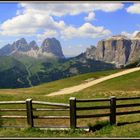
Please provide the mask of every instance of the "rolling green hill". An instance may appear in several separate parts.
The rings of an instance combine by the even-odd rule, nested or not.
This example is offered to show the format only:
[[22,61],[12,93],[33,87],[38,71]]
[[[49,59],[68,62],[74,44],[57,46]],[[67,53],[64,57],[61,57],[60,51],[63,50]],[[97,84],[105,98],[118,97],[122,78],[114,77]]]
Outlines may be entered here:
[[20,65],[18,66],[22,69],[24,69],[24,66],[18,61],[12,57],[8,56],[0,56],[0,72],[10,69],[18,65]]
[[79,59],[82,59],[80,58],[64,59],[48,58],[44,58],[38,59],[23,55],[18,55],[14,56],[6,56],[0,57],[0,78],[5,80],[0,80],[0,88],[13,88],[26,87],[30,87],[44,83],[53,81],[81,74],[86,73],[100,71],[112,69],[114,69],[114,65],[98,61],[94,61],[86,59],[84,61]]
[[85,80],[92,78],[97,79],[103,76],[105,76],[115,73],[121,70],[110,70],[106,71],[96,72],[91,73],[83,74],[75,76],[69,77],[71,78],[66,78],[59,80],[54,81],[52,82],[41,84],[40,85],[27,88],[11,89],[0,89],[0,94],[5,95],[3,94],[4,92],[6,97],[6,93],[7,94],[14,97],[16,93],[17,96],[15,97],[16,99],[19,95],[19,98],[26,97],[28,97],[28,94],[30,98],[31,97],[33,96],[33,98],[36,97],[41,97],[42,100],[47,100],[43,97],[42,99],[42,95],[49,94],[51,92],[53,92],[63,88],[72,86],[80,84],[86,82]]
[[27,76],[28,74],[26,69],[24,65],[19,61],[15,59],[12,57],[8,57],[2,56],[4,57],[0,57],[0,88],[13,88],[26,87],[30,86],[28,85]]
[[[107,71],[95,72],[86,74],[76,75],[78,76],[73,76],[69,78],[65,78],[60,80],[58,80],[51,82],[42,84],[28,88],[10,89],[0,89],[0,94],[3,95],[7,96],[7,95],[15,97],[13,96],[18,95],[14,98],[24,98],[31,97],[35,99],[46,100],[51,100],[59,102],[68,102],[66,101],[70,98],[68,97],[74,96],[80,98],[86,98],[107,97],[113,95],[118,96],[116,97],[125,96],[132,96],[139,95],[140,88],[139,84],[140,80],[139,74],[140,76],[140,71],[135,72],[122,76],[108,80],[96,85],[90,87],[83,90],[79,92],[67,95],[61,95],[59,99],[57,99],[57,96],[51,97],[44,97],[44,95],[57,91],[64,88],[84,83],[89,79],[97,79],[101,77],[109,75],[117,72],[121,70],[109,70]],[[62,98],[63,100],[60,99]]]

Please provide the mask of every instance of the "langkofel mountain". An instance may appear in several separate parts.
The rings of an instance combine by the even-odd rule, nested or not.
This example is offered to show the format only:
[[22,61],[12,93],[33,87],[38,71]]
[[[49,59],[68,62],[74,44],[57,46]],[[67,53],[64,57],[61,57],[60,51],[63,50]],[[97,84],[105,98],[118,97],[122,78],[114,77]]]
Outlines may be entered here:
[[25,55],[36,58],[43,58],[45,57],[50,58],[54,57],[59,58],[64,58],[64,57],[61,46],[60,42],[54,38],[48,38],[44,40],[41,46],[42,47],[38,47],[37,43],[34,41],[32,41],[28,44],[26,40],[24,38],[20,38],[22,39],[18,40],[12,44],[8,44],[6,45],[1,49],[0,50],[0,56],[5,56],[18,55],[22,54],[20,55]]

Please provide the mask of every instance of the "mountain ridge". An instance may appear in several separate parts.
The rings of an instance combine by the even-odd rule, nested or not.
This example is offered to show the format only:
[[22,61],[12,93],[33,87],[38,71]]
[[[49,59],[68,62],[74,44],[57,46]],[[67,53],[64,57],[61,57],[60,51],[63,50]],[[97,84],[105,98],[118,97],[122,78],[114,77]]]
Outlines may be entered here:
[[[100,71],[120,68],[128,66],[130,67],[137,67],[140,63],[140,44],[139,33],[137,33],[134,39],[130,38],[120,35],[116,35],[99,41],[96,47],[93,45],[84,52],[74,57],[66,58],[63,53],[60,42],[54,38],[46,38],[42,43],[40,48],[34,40],[28,43],[24,38],[22,38],[10,44],[5,45],[4,47],[0,49],[0,58],[2,56],[11,58],[13,60],[13,64],[9,59],[3,59],[0,63],[1,66],[0,71],[6,69],[0,73],[1,80],[2,79],[6,78],[6,83],[3,83],[3,81],[0,81],[0,86],[2,89],[2,86],[10,88],[27,87],[38,85],[42,83],[49,82],[56,80],[65,78],[80,74],[84,74],[84,73]],[[14,81],[14,84],[13,84],[9,81]],[[15,63],[16,59],[19,63]],[[129,62],[133,64],[129,66]],[[21,71],[22,75],[19,75]],[[20,68],[23,67],[23,69]]]
[[25,55],[36,58],[42,58],[47,57],[45,58],[49,57],[48,58],[50,57],[63,58],[65,57],[62,51],[61,45],[59,41],[57,39],[53,38],[46,38],[43,42],[40,48],[39,46],[38,46],[36,42],[35,40],[34,42],[34,40],[28,43],[27,42],[25,39],[26,38],[22,38],[16,41],[11,44],[8,44],[1,48],[0,51],[0,56],[5,56],[16,55],[20,54]]

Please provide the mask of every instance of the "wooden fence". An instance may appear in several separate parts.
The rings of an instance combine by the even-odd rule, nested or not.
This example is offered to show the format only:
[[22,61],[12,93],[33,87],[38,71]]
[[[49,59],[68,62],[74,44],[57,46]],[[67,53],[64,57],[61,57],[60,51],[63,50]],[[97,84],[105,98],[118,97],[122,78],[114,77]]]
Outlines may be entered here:
[[[140,97],[133,97],[121,98],[117,98],[114,96],[109,97],[111,98],[107,98],[89,99],[76,99],[75,97],[71,97],[69,100],[69,104],[56,103],[48,102],[36,101],[32,101],[32,99],[28,99],[25,101],[0,101],[0,105],[17,104],[22,104],[26,105],[26,109],[2,109],[1,107],[0,112],[6,112],[11,111],[9,112],[16,111],[26,111],[26,116],[16,115],[11,116],[9,115],[6,116],[1,114],[0,119],[5,119],[3,118],[10,119],[26,119],[29,127],[34,127],[34,119],[69,119],[70,124],[70,128],[77,128],[77,119],[88,118],[108,117],[109,117],[110,124],[112,125],[116,124],[116,116],[121,115],[135,114],[140,113],[140,110],[127,111],[119,112],[116,111],[117,108],[123,108],[136,107],[140,106],[140,103],[124,103],[127,100],[135,100],[140,99]],[[61,115],[53,116],[39,116],[34,115],[34,111],[56,111],[54,112],[61,111],[68,111],[69,113],[69,115],[65,116],[59,116]],[[80,111],[99,110],[103,110],[105,109],[109,109],[109,113],[93,114],[87,114],[77,115],[77,112]],[[94,104],[95,103],[100,102],[100,104],[107,101],[108,105],[93,106],[83,107],[84,103],[90,103],[90,102]],[[40,105],[44,105],[58,107],[56,108],[35,108],[34,109],[33,104]],[[117,104],[117,101],[123,101],[123,103],[124,104]],[[82,106],[78,107],[77,104],[78,103],[82,103]]]
[[[58,115],[54,116],[42,116],[38,115],[40,116],[34,115],[35,110],[36,111],[42,111],[40,112],[47,111],[56,111],[54,112],[63,111],[69,111],[69,104],[56,103],[48,102],[36,101],[32,101],[32,99],[28,99],[25,101],[0,101],[0,105],[6,105],[11,104],[9,105],[17,104],[21,105],[21,104],[25,105],[25,108],[23,109],[0,109],[0,112],[26,112],[26,116],[16,115],[10,115],[4,116],[6,115],[0,115],[0,119],[26,119],[27,121],[28,127],[34,127],[34,119],[70,119],[70,117],[68,116],[62,116]],[[44,108],[33,108],[33,105],[47,105],[47,109],[46,107]],[[57,108],[48,108],[48,106],[55,107]]]
[[[72,111],[70,112],[73,112],[71,119],[71,126],[72,128],[76,128],[76,125],[77,119],[85,118],[89,118],[104,117],[108,116],[110,121],[111,126],[116,124],[116,118],[118,115],[122,115],[135,114],[140,113],[140,110],[133,111],[117,112],[116,111],[117,108],[121,108],[136,107],[140,106],[140,103],[121,104],[117,105],[117,101],[121,101],[132,100],[140,99],[140,97],[135,97],[119,98],[114,97],[116,96],[112,96],[109,98],[92,99],[89,100],[72,98],[71,99],[71,103],[72,101],[71,105],[73,106],[70,107]],[[89,114],[85,115],[77,115],[77,111],[82,110],[80,111],[87,110],[85,111],[90,110],[105,110],[103,109],[108,109],[110,110],[109,113],[98,114],[88,115]],[[90,103],[89,102],[95,103],[96,102],[109,102],[109,105],[103,106],[104,105],[89,107],[76,107],[76,104],[79,103],[88,103],[86,102]]]

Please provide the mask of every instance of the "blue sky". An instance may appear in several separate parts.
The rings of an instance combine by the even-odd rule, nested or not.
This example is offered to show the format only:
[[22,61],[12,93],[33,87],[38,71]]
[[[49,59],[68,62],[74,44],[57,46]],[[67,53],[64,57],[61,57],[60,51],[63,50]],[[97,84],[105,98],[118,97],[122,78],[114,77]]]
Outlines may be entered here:
[[36,3],[26,2],[22,3],[12,2],[1,2],[0,5],[0,48],[7,44],[17,40],[23,37],[28,41],[36,40],[39,46],[43,40],[48,37],[54,37],[58,39],[61,43],[64,55],[68,56],[72,56],[77,55],[86,50],[86,48],[92,45],[97,45],[99,40],[104,39],[113,35],[121,34],[125,35],[129,37],[133,37],[136,32],[140,31],[140,3],[132,3],[128,2],[122,3],[117,3],[113,2],[109,3],[85,2],[87,3],[81,2],[77,3],[71,2],[70,4],[66,3],[54,3],[42,2]]

